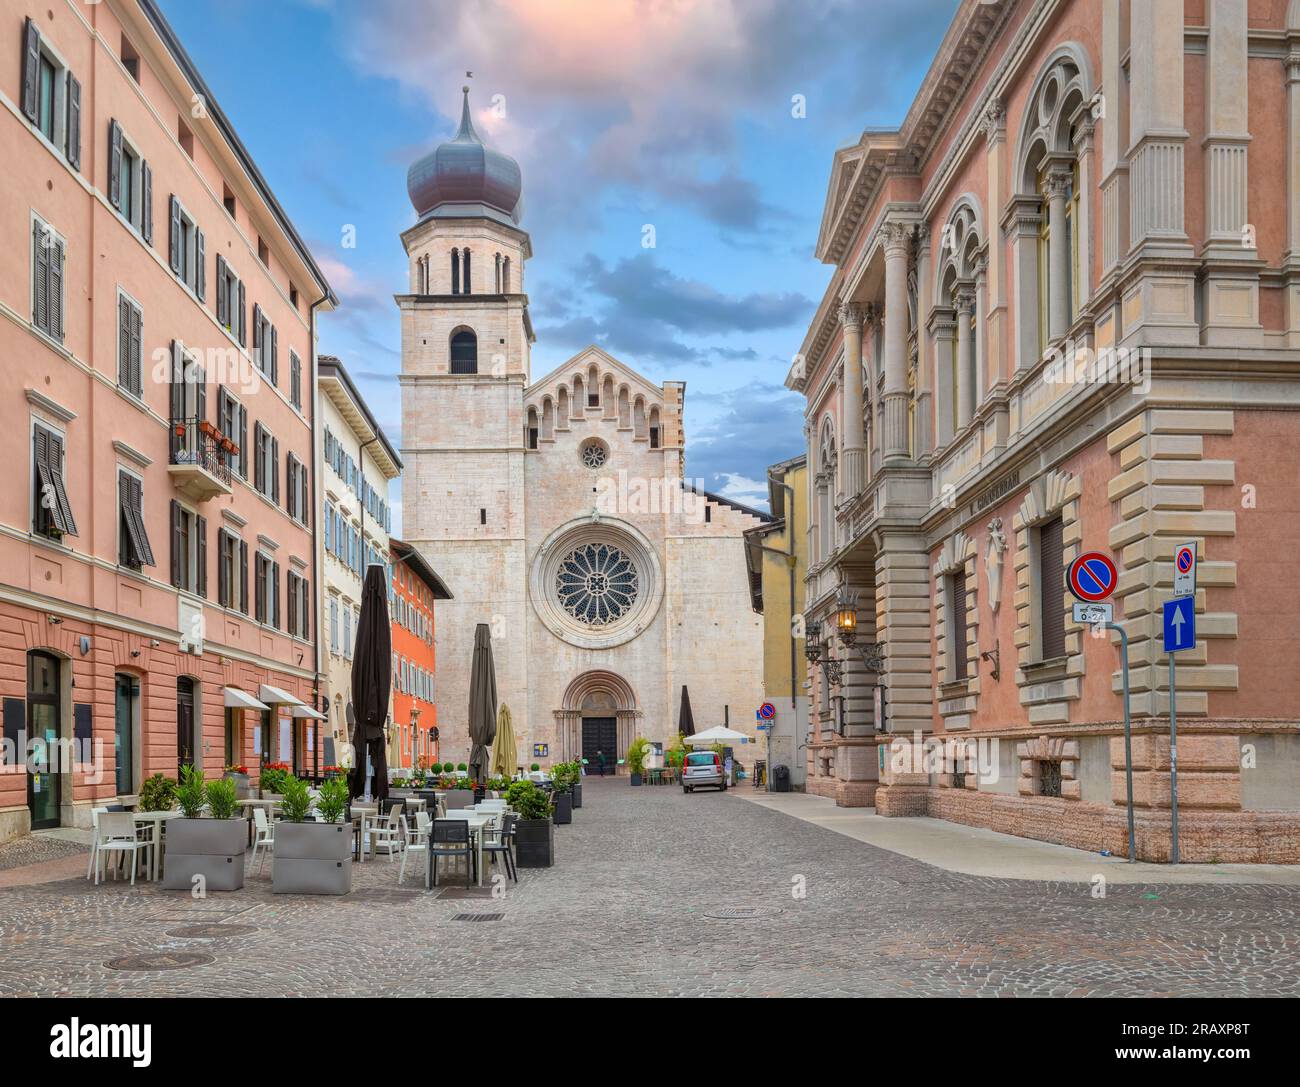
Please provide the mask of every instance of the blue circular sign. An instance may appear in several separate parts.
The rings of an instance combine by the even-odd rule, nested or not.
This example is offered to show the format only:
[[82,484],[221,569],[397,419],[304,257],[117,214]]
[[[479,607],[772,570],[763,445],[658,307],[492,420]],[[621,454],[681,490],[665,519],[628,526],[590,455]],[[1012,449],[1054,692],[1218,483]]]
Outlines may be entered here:
[[775,717],[776,713],[776,708],[771,702],[764,702],[759,709],[759,715],[764,719],[771,719]]
[[1116,567],[1109,557],[1099,552],[1090,552],[1082,555],[1070,565],[1068,579],[1070,591],[1079,599],[1085,602],[1098,602],[1110,596],[1114,589],[1117,579]]

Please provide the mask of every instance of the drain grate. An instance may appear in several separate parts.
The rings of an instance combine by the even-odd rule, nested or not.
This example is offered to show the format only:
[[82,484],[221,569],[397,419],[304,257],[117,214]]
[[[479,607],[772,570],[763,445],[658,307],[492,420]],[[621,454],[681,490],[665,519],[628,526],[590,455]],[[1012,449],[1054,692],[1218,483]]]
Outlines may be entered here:
[[783,912],[780,908],[741,907],[724,907],[705,911],[704,916],[712,919],[727,920],[741,920],[760,919],[775,916]]
[[107,961],[103,965],[108,969],[119,971],[151,971],[183,969],[207,965],[215,961],[214,956],[198,952],[159,952],[122,956]]
[[257,931],[255,926],[211,922],[189,925],[166,931],[166,936],[181,938],[210,938],[240,936],[246,935]]
[[453,916],[452,921],[475,922],[487,922],[500,920],[504,917],[504,913],[462,913]]

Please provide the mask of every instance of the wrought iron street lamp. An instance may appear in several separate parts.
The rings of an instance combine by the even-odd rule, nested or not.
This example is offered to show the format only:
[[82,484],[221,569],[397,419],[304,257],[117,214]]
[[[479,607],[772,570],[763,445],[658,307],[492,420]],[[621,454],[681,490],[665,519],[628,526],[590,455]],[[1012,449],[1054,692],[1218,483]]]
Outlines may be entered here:
[[864,668],[871,673],[878,673],[882,670],[885,646],[884,642],[857,643],[857,594],[844,585],[838,594],[836,615],[837,633],[840,642],[847,648],[856,648],[863,662]]
[[809,662],[822,668],[828,684],[837,686],[840,681],[842,669],[841,662],[828,656],[828,647],[823,640],[821,623],[817,621],[809,621],[805,628],[805,653]]

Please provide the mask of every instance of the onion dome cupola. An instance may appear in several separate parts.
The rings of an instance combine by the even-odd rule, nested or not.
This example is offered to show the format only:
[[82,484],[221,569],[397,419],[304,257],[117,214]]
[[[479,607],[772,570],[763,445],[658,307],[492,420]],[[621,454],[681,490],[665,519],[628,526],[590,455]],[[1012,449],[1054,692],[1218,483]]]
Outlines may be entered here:
[[472,125],[466,85],[459,130],[453,139],[443,143],[414,163],[408,171],[408,193],[420,219],[486,217],[508,225],[517,225],[522,215],[522,179],[519,165],[514,159],[483,144]]

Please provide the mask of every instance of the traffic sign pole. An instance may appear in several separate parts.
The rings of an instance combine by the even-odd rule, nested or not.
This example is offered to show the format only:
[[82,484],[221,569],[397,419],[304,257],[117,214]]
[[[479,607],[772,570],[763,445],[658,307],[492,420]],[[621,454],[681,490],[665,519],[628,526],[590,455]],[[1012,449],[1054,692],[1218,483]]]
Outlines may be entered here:
[[1105,622],[1105,628],[1119,633],[1122,671],[1123,711],[1124,726],[1127,814],[1128,830],[1128,863],[1136,863],[1135,842],[1135,825],[1131,741],[1130,684],[1128,641],[1127,634],[1123,627],[1112,622]]
[[1177,791],[1177,757],[1176,692],[1175,668],[1176,654],[1172,652],[1168,653],[1169,662],[1169,695],[1170,745],[1171,829],[1171,863],[1177,865],[1179,861],[1178,810]]

